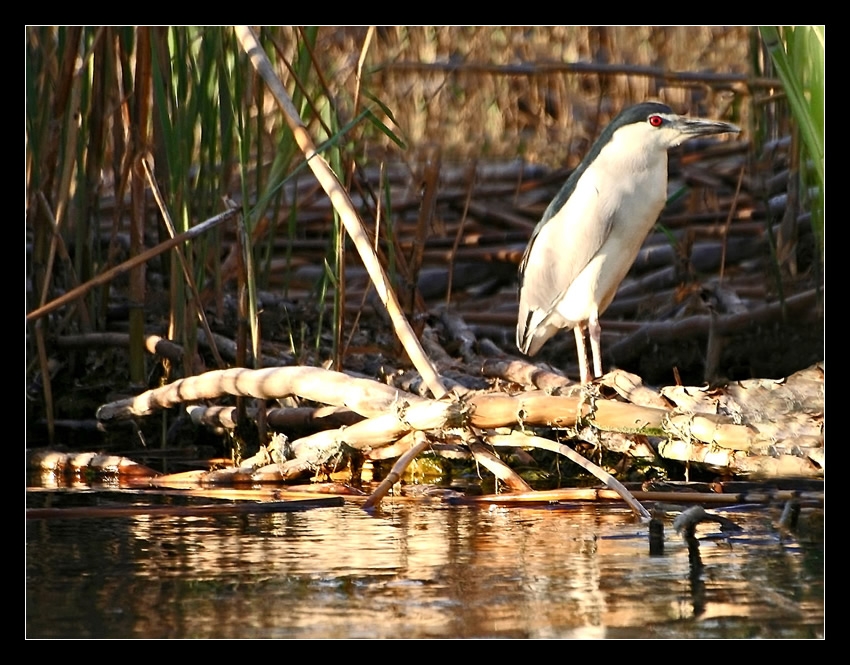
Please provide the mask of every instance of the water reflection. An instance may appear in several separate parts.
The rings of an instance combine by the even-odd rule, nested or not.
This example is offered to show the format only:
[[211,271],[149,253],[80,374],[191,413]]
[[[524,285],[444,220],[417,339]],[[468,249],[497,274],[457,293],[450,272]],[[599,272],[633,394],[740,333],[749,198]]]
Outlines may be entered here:
[[566,509],[492,508],[389,502],[373,517],[353,505],[286,514],[215,517],[140,517],[116,519],[33,520],[27,523],[27,636],[32,637],[404,638],[425,637],[812,637],[823,636],[823,549],[779,540],[768,516],[743,513],[731,516],[747,529],[734,540],[701,540],[702,569],[695,578],[685,543],[667,527],[665,556],[649,557],[646,526],[636,522],[628,510],[587,504]]

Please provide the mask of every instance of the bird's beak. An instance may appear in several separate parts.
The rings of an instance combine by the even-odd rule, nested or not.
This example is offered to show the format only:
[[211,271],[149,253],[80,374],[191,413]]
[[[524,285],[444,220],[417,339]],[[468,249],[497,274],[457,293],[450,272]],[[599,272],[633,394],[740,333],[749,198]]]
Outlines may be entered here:
[[697,136],[703,136],[726,133],[740,133],[741,129],[734,125],[727,123],[711,120],[696,118],[680,117],[676,124],[680,132],[685,136],[689,138]]

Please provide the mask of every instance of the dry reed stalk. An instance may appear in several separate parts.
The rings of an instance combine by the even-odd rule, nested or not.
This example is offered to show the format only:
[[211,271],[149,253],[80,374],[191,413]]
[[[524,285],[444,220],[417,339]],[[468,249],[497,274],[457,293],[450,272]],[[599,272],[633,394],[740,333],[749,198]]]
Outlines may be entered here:
[[403,313],[383,268],[377,259],[358,215],[347,193],[325,160],[318,152],[296,110],[252,30],[246,26],[237,26],[235,30],[241,45],[279,104],[300,148],[303,152],[311,169],[330,199],[358,250],[382,302],[387,309],[397,334],[409,357],[425,379],[435,397],[440,398],[447,393],[435,369],[423,351],[415,334]]

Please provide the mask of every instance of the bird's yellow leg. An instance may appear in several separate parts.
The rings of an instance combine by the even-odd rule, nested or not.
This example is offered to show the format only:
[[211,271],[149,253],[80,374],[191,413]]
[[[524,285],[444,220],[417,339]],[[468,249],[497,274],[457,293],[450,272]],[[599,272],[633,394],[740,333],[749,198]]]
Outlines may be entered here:
[[601,343],[601,327],[599,323],[598,314],[594,313],[588,320],[588,329],[593,360],[593,378],[597,378],[602,376]]
[[578,324],[573,328],[576,340],[576,344],[580,374],[580,379],[582,384],[590,383],[593,378],[590,374],[587,355],[587,350],[584,335],[584,328],[582,324]]

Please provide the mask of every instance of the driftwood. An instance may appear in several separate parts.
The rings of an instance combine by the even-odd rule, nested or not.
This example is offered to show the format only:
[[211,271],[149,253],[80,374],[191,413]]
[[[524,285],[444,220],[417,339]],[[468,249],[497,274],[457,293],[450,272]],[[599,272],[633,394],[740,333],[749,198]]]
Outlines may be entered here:
[[[783,382],[758,380],[735,383],[724,389],[674,388],[662,390],[662,396],[674,404],[680,402],[680,410],[597,398],[588,390],[576,390],[574,395],[556,395],[539,389],[515,393],[456,393],[442,400],[432,400],[371,380],[319,368],[299,367],[221,370],[183,379],[135,397],[101,406],[96,416],[103,422],[150,415],[159,409],[232,395],[270,400],[296,397],[356,412],[365,419],[334,430],[326,430],[292,443],[293,448],[320,448],[329,443],[359,449],[377,448],[392,442],[411,431],[443,430],[463,428],[536,427],[571,428],[582,422],[600,430],[660,437],[709,445],[728,451],[773,455],[785,442],[794,439],[798,448],[822,448],[823,370],[821,366],[796,374]],[[604,380],[615,385],[627,374],[614,373]],[[203,407],[193,407],[193,413],[203,413]],[[785,405],[781,413],[777,404]],[[777,423],[777,415],[785,417]]]
[[90,471],[102,475],[113,475],[121,477],[137,477],[148,478],[158,475],[156,471],[123,456],[102,454],[94,452],[83,452],[69,453],[51,450],[39,450],[33,452],[30,458],[30,466],[41,471],[59,474],[65,474],[83,476]]
[[[376,502],[402,474],[407,463],[439,440],[456,435],[475,457],[517,492],[529,488],[483,446],[540,447],[570,457],[613,489],[644,519],[649,514],[617,480],[562,443],[532,434],[541,428],[558,431],[622,453],[701,463],[734,475],[820,477],[823,472],[823,365],[777,382],[751,381],[713,389],[670,388],[658,394],[644,388],[637,377],[620,372],[610,374],[598,384],[580,388],[561,380],[552,391],[486,392],[458,389],[441,400],[430,399],[372,380],[317,368],[301,367],[215,371],[181,380],[129,399],[101,406],[97,417],[106,422],[143,416],[187,402],[215,399],[231,395],[269,400],[294,398],[320,403],[363,419],[351,424],[322,430],[286,442],[285,455],[279,448],[265,453],[249,465],[204,474],[203,483],[285,482],[332,465],[348,450],[358,450],[367,457],[392,445],[399,461],[370,504]],[[208,420],[203,406],[189,406],[197,422]],[[515,362],[501,366],[516,377]],[[614,397],[602,397],[602,388],[613,388]],[[782,411],[786,427],[775,418]],[[629,396],[641,403],[626,402]]]

